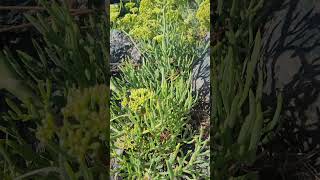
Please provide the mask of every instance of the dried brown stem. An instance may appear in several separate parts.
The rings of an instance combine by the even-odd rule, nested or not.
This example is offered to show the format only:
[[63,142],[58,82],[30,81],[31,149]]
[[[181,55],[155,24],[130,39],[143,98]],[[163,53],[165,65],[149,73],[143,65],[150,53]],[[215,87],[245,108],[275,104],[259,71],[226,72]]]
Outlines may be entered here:
[[26,23],[18,25],[17,25],[4,28],[2,28],[0,29],[0,33],[11,31],[17,30],[25,28],[29,28],[33,26],[31,23]]
[[[2,28],[0,29],[0,33],[11,31],[19,30],[21,29],[33,27],[32,23],[23,23],[25,24],[16,25],[4,28]],[[78,10],[71,13],[72,16],[79,16],[89,14],[94,12],[94,10],[88,9],[78,9]],[[51,19],[50,16],[48,21],[51,22]]]
[[[0,6],[0,10],[8,10],[23,11],[27,11],[31,10],[36,11],[42,11],[46,10],[46,8],[38,6]],[[70,9],[71,12],[77,11],[80,9]]]

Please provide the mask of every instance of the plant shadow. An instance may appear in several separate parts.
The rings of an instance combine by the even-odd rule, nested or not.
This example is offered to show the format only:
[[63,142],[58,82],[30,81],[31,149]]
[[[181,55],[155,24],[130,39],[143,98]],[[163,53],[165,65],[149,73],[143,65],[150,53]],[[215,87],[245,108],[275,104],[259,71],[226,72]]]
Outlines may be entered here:
[[[305,175],[315,177],[316,171],[320,171],[320,160],[313,156],[304,161],[300,161],[301,158],[308,156],[317,152],[320,147],[320,44],[320,2],[313,1],[293,0],[287,0],[282,2],[281,6],[277,6],[268,16],[271,17],[265,25],[263,43],[263,51],[262,58],[266,75],[265,81],[263,105],[271,109],[275,109],[276,105],[276,96],[280,90],[284,96],[283,109],[281,116],[281,128],[275,139],[265,147],[271,154],[275,154],[277,160],[288,162],[280,165],[277,169],[282,175],[282,179],[308,178]],[[307,163],[313,168],[305,168]],[[279,1],[275,3],[279,5]]]
[[196,126],[194,127],[198,127],[202,126],[206,129],[205,136],[208,136],[209,132],[209,127],[210,115],[209,110],[210,112],[210,62],[209,49],[208,52],[202,57],[197,61],[196,61],[193,66],[192,77],[193,75],[192,81],[192,85],[193,91],[198,93],[198,98],[196,106],[193,108],[191,113],[192,123]]

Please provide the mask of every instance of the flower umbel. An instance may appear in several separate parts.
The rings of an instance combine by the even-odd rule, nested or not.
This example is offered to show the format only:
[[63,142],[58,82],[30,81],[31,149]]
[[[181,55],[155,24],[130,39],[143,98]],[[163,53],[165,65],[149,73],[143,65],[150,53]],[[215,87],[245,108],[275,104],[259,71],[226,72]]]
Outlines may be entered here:
[[151,99],[155,96],[154,92],[148,89],[144,88],[140,88],[138,89],[132,89],[130,92],[130,96],[123,99],[122,103],[122,106],[128,106],[128,108],[134,112],[141,112],[143,106]]

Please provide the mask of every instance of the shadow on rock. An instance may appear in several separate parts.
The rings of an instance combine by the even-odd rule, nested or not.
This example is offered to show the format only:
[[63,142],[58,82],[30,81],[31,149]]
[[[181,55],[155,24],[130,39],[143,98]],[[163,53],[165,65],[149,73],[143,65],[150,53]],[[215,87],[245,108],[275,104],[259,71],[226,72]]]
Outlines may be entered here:
[[285,0],[279,8],[273,11],[271,17],[265,25],[263,41],[263,54],[262,58],[265,66],[266,75],[264,91],[265,95],[264,104],[274,109],[276,105],[276,97],[278,91],[282,91],[284,98],[282,117],[281,119],[282,127],[277,138],[268,149],[286,156],[287,160],[294,162],[300,162],[299,166],[295,165],[291,167],[290,163],[285,167],[280,167],[288,171],[282,176],[288,178],[297,177],[302,175],[300,172],[305,170],[311,172],[310,168],[303,167],[309,162],[314,169],[320,170],[319,162],[314,161],[316,158],[306,160],[301,162],[300,154],[310,155],[310,152],[314,153],[320,146],[320,86],[320,1],[291,0]]

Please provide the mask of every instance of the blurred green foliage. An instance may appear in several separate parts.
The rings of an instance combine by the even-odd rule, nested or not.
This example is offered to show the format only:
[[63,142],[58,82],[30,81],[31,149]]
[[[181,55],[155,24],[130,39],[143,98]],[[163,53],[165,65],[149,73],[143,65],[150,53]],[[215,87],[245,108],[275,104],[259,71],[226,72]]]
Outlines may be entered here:
[[212,155],[211,160],[211,173],[214,179],[258,179],[256,172],[241,172],[241,166],[252,166],[256,160],[259,146],[267,142],[272,135],[270,131],[277,127],[282,104],[282,96],[279,92],[277,107],[273,115],[262,108],[262,97],[263,81],[265,77],[263,70],[263,65],[260,61],[261,49],[261,34],[259,30],[259,11],[263,6],[264,0],[232,0],[226,1],[218,0],[213,4],[215,16],[213,25],[213,32],[216,33],[222,32],[222,37],[216,37],[216,41],[213,45],[211,58],[212,66],[211,76],[212,84],[212,92],[213,96],[212,101],[212,113],[211,128],[212,134],[211,151]]
[[[65,5],[41,1],[41,5],[45,7],[50,17],[50,22],[48,16],[42,15],[31,16],[26,14],[27,18],[42,35],[42,39],[33,42],[37,52],[37,57],[33,57],[24,52],[19,51],[16,56],[8,48],[0,53],[1,63],[1,68],[5,68],[7,76],[2,76],[1,86],[18,98],[18,100],[9,95],[6,99],[9,110],[1,114],[0,125],[1,136],[0,143],[0,165],[2,170],[0,176],[4,179],[22,179],[26,178],[39,179],[108,179],[109,135],[109,103],[109,45],[108,18],[99,13],[83,18],[84,23],[80,25],[72,16]],[[3,85],[7,80],[19,82],[18,86],[9,82]],[[27,88],[29,93],[25,93]]]

